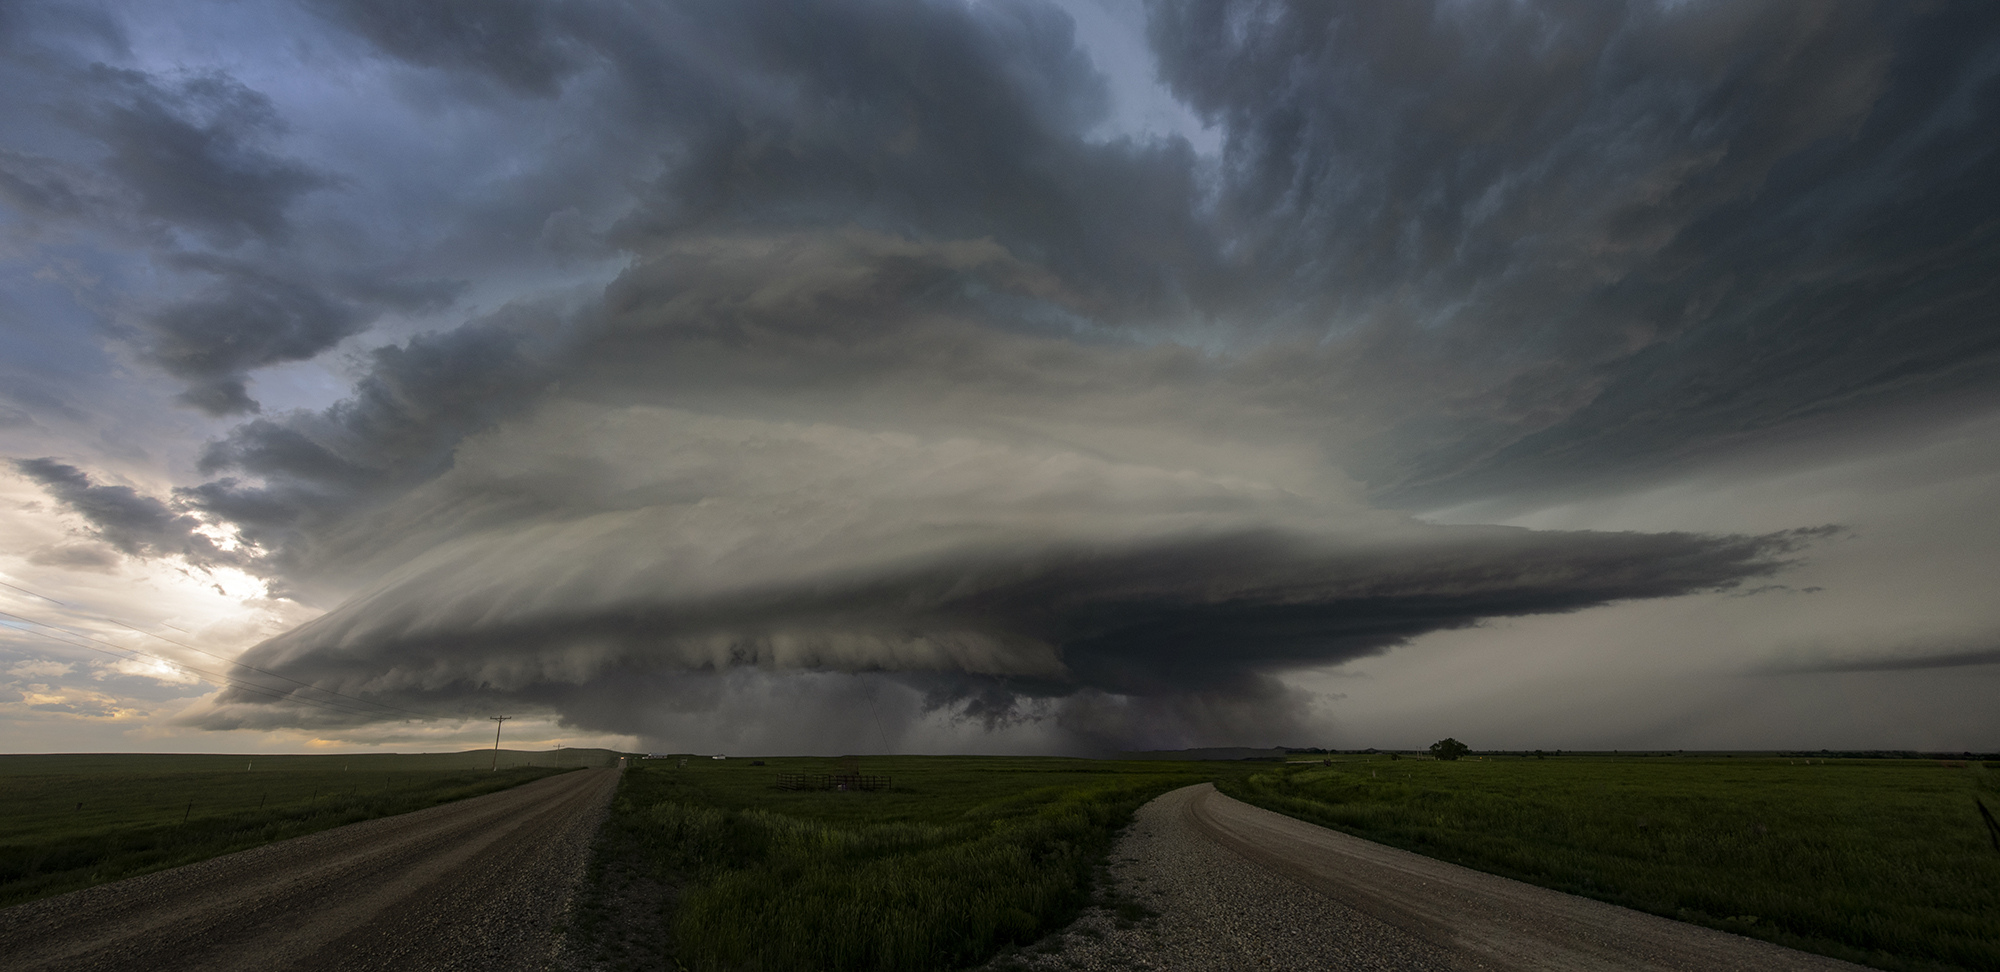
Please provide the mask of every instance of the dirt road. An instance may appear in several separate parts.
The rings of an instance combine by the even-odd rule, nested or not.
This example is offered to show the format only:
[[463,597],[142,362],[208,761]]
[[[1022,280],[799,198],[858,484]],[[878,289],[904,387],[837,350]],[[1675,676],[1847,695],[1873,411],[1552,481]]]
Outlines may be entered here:
[[1609,970],[1808,972],[1860,972],[1862,967],[1518,882],[1380,845],[1238,802],[1206,785],[1172,793],[1191,828],[1249,860],[1450,955],[1455,967],[1566,972]]
[[1157,972],[1459,972],[1463,970],[1630,972],[1867,972],[1858,966],[1515,882],[1372,843],[1243,804],[1204,784],[1170,792],[1143,807],[1113,853],[1106,896],[1071,927],[1022,952],[997,958],[984,972],[1102,972],[1141,969]]
[[582,874],[592,840],[617,783],[617,769],[566,773],[489,795],[331,830],[125,881],[0,910],[0,970],[366,970],[538,970],[551,967],[553,925]]

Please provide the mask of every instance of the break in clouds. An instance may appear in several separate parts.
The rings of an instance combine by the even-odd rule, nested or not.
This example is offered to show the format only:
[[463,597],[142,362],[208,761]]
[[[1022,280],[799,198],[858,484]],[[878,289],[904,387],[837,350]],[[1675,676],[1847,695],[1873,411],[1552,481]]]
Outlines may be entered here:
[[[927,712],[990,728],[1037,722],[1078,748],[1268,741],[1305,721],[1316,700],[1283,679],[1484,622],[1736,587],[1779,574],[1827,530],[1739,535],[1565,531],[1425,524],[1406,512],[1512,493],[1586,494],[1698,464],[1816,446],[1852,427],[1913,428],[2000,404],[2000,328],[1994,328],[2000,17],[1989,5],[1177,3],[1124,11],[1147,63],[1113,62],[1062,6],[1040,3],[402,3],[326,0],[269,7],[207,40],[144,57],[158,12],[87,4],[20,4],[0,14],[9,131],[0,158],[8,246],[45,254],[89,305],[104,352],[213,424],[182,485],[152,496],[64,454],[13,462],[113,555],[246,570],[325,615],[251,649],[244,664],[383,705],[379,716],[226,688],[182,715],[208,729],[320,726],[528,707],[583,728],[674,741],[706,723],[784,722],[798,738],[891,736]],[[56,367],[8,363],[8,406],[24,423],[92,413]],[[316,361],[347,383],[333,404],[288,402],[280,375]],[[1182,112],[1156,124],[1120,98],[1136,82]],[[272,69],[228,54],[263,39],[286,49]]]

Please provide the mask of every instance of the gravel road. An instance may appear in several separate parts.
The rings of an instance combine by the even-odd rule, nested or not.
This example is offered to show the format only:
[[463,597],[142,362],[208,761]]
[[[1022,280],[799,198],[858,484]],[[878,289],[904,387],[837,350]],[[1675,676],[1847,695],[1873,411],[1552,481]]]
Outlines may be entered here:
[[1657,972],[1866,972],[1863,967],[1512,881],[1352,837],[1241,803],[1204,784],[1173,791],[1144,806],[1114,852],[1106,899],[1063,933],[990,964],[992,970],[1315,970],[1511,970]]
[[617,782],[617,769],[565,773],[500,792],[393,817],[379,818],[170,870],[0,910],[0,970],[368,970],[541,970],[551,967],[556,943],[555,925],[580,877]]

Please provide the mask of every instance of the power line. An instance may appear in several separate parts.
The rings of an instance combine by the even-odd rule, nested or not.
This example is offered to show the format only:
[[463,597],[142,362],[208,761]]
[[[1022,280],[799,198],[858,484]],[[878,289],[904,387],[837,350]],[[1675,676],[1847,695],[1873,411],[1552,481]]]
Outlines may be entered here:
[[150,638],[157,638],[168,644],[174,644],[192,652],[199,652],[211,658],[232,664],[238,668],[244,668],[271,678],[279,678],[285,682],[291,682],[296,686],[302,686],[302,688],[311,688],[316,692],[325,692],[331,696],[340,696],[340,698],[351,698],[356,702],[363,702],[372,706],[381,706],[397,712],[407,712],[413,716],[422,716],[422,712],[417,712],[401,706],[393,706],[387,702],[377,702],[371,698],[362,698],[362,696],[351,696],[345,692],[324,686],[317,686],[311,682],[303,682],[291,676],[283,676],[277,672],[272,672],[245,662],[239,662],[234,658],[230,658],[203,648],[197,648],[191,644],[183,644],[163,634],[155,634],[143,628],[137,628],[121,620],[107,616],[101,620],[107,620],[127,630],[132,630]]
[[[425,718],[438,718],[431,715],[391,704],[347,694],[270,671],[150,632],[108,615],[96,615],[97,619],[123,627],[146,636],[218,659],[229,664],[304,687],[366,704]],[[76,611],[75,606],[1,580],[0,585]],[[32,623],[65,629],[24,618]],[[115,646],[125,650],[140,651],[139,649],[126,649],[122,646]]]
[[[366,711],[336,706],[319,700],[282,693],[276,690],[240,681],[201,669],[182,665],[184,669],[204,675],[213,681],[276,700],[315,705],[341,712],[361,712]],[[45,632],[28,630],[24,633],[68,646],[129,659],[133,654],[148,654],[114,645],[115,651],[79,643],[56,637]],[[37,622],[4,612],[0,614],[32,624],[48,627]],[[148,655],[163,661],[172,662],[172,660]],[[65,629],[53,628],[59,632]],[[119,652],[127,653],[120,657]]]
[[507,720],[511,719],[514,717],[502,715],[504,716],[493,716],[489,718],[496,722],[496,732],[492,771],[497,772],[497,763],[501,728]]
[[[191,666],[179,665],[180,669],[206,676],[209,681],[245,691],[275,700],[314,705],[340,712],[360,712],[365,711],[338,706],[323,701],[281,692],[277,690],[233,679],[227,676]],[[57,643],[72,647],[130,659],[135,655],[148,654],[113,645],[116,650],[109,650],[56,637],[45,632],[31,630],[24,632]],[[162,661],[177,665],[173,660],[147,655]],[[5,614],[24,621],[16,615]],[[33,625],[40,622],[27,621]],[[90,640],[88,636],[77,635]],[[59,632],[65,629],[55,628]]]
[[63,607],[74,607],[66,603],[6,582],[0,580],[0,586],[4,586],[40,599],[45,600]]
[[[333,700],[323,700],[294,694],[274,687],[260,685],[232,676],[189,665],[176,659],[106,641],[88,634],[1,610],[0,615],[97,643],[124,653],[126,657],[141,655],[207,676],[212,680],[272,697],[316,705],[334,710],[374,715],[374,711],[343,704]],[[87,645],[80,645],[44,634],[43,636],[73,646],[110,654],[115,653]]]

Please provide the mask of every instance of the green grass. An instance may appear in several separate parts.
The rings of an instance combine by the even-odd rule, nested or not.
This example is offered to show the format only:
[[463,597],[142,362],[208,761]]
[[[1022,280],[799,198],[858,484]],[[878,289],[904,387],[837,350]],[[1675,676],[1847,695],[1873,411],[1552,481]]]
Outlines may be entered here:
[[759,768],[740,761],[643,762],[625,774],[611,820],[612,835],[674,889],[660,929],[672,958],[690,970],[927,970],[974,965],[1008,946],[1022,946],[1067,924],[1091,900],[1093,872],[1136,807],[1171,788],[1246,771],[1232,764],[1093,761],[1049,758],[887,757],[863,760],[864,772],[890,775],[895,785],[883,792],[785,792],[773,785],[779,772],[832,772],[831,760],[773,759]]
[[1391,845],[1552,888],[1883,968],[1899,970],[2000,970],[2000,860],[1978,815],[1975,796],[2000,813],[2000,789],[1982,764],[1928,760],[1826,760],[1694,757],[1563,757],[1555,759],[1494,758],[1451,762],[1348,758],[1328,766],[1288,766],[1220,783],[1223,792],[1259,806]]
[[[489,772],[491,753],[325,756],[246,756],[115,754],[0,756],[0,905],[13,904],[188,863],[361,820],[401,813],[499,790],[563,771],[551,754],[537,754],[544,766],[520,765],[534,761],[530,754],[504,753],[499,772]],[[573,766],[602,764],[595,751],[565,751],[563,761]]]

